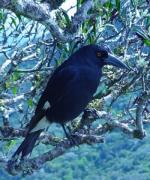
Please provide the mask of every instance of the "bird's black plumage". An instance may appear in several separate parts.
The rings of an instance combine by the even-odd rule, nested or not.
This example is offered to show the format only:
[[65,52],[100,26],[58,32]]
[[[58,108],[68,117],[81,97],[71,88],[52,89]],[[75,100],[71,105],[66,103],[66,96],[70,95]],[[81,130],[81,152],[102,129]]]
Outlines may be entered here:
[[[84,109],[91,100],[99,84],[100,79],[102,75],[102,66],[109,64],[123,68],[127,68],[127,66],[110,54],[108,49],[103,46],[92,45],[88,45],[81,48],[69,57],[69,59],[65,61],[62,65],[57,68],[49,80],[47,86],[44,91],[36,107],[35,114],[29,123],[27,136],[16,152],[14,153],[13,158],[20,154],[22,158],[27,155],[31,152],[35,144],[36,140],[40,134],[43,129],[50,123],[55,122],[60,124],[64,126],[65,123],[72,120],[78,116]],[[48,107],[44,107],[47,103]],[[45,116],[46,120],[43,120]]]

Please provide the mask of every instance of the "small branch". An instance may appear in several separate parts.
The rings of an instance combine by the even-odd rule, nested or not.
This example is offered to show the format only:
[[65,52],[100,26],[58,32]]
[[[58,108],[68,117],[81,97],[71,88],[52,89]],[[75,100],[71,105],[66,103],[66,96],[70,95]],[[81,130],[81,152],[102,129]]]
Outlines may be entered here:
[[27,73],[31,73],[34,72],[32,73],[39,71],[46,71],[50,70],[50,71],[54,70],[54,67],[46,67],[39,69],[40,68],[26,69],[20,69],[14,70],[14,72]]

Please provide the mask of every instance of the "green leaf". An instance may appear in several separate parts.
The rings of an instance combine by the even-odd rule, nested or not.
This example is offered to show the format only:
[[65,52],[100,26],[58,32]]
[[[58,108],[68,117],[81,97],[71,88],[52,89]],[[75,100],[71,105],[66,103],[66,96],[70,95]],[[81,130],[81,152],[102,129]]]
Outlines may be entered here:
[[11,87],[10,86],[10,82],[6,81],[8,82],[5,82],[6,89],[7,88]]
[[85,1],[86,0],[77,0],[77,11]]
[[16,144],[16,141],[15,140],[11,140],[9,141],[5,144],[4,148],[6,151],[10,151],[9,150],[12,146]]
[[62,9],[62,12],[65,18],[66,23],[67,27],[70,27],[71,26],[71,22],[69,17],[66,11]]
[[18,72],[14,72],[12,77],[13,81],[18,81],[16,80],[20,79],[20,73]]
[[16,27],[17,25],[15,18],[11,17],[12,22]]
[[17,17],[20,22],[21,20],[21,15],[20,14],[16,14]]
[[4,16],[4,15],[3,11],[0,11],[0,20],[2,20]]
[[150,46],[150,39],[145,39],[143,40],[144,44],[146,44],[148,46]]
[[113,3],[112,5],[111,1],[106,1],[108,2],[104,3],[104,7],[105,7],[109,10],[111,10],[113,7]]
[[28,99],[28,102],[27,100],[29,107],[31,107],[33,106],[33,101],[30,97],[30,99]]
[[77,0],[77,11],[79,9],[80,5],[80,0]]
[[16,95],[17,93],[17,87],[15,85],[12,89],[13,94]]
[[116,7],[119,12],[120,10],[120,0],[116,0]]

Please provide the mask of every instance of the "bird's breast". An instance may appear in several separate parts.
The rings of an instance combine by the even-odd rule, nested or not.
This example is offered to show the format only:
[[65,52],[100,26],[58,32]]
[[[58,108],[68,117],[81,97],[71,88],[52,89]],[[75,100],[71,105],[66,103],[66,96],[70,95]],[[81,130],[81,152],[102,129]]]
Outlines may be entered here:
[[78,75],[72,81],[72,82],[68,84],[68,87],[66,87],[66,90],[62,97],[50,110],[49,117],[51,116],[54,122],[66,122],[71,120],[75,118],[84,110],[87,105],[92,99],[95,92],[98,86],[100,78],[100,76],[99,72],[91,68],[82,68],[77,71],[79,72]]

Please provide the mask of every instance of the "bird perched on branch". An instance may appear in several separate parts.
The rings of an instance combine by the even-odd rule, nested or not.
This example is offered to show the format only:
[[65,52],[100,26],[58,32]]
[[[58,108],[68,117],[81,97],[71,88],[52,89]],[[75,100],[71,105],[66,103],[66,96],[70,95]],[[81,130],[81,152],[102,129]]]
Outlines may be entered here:
[[30,122],[28,128],[28,132],[24,140],[12,157],[13,158],[21,157],[21,159],[31,153],[37,139],[42,131],[48,127],[53,122],[61,124],[67,137],[69,138],[69,134],[67,132],[65,128],[65,123],[71,121],[75,118],[84,110],[87,105],[92,99],[93,95],[98,87],[100,79],[102,75],[102,67],[106,65],[112,65],[121,68],[128,69],[128,67],[122,62],[111,54],[109,50],[105,46],[92,45],[88,45],[83,47],[78,50],[73,54],[62,64],[58,67],[50,78],[46,87],[40,98],[36,108],[35,113]]

